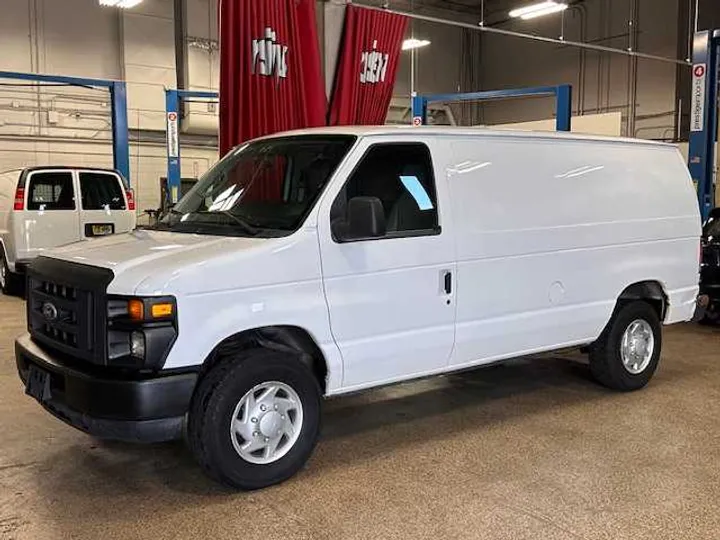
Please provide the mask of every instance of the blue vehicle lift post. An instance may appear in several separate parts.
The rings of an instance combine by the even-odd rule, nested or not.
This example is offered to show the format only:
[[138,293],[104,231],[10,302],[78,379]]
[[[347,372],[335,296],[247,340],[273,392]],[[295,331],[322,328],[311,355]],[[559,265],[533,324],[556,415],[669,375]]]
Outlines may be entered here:
[[693,180],[697,187],[700,210],[703,220],[706,220],[715,204],[715,182],[716,148],[718,121],[718,85],[720,81],[720,30],[696,32],[693,45],[693,65],[690,122],[689,153],[688,167]]
[[40,74],[0,71],[0,79],[8,79],[59,85],[63,85],[96,88],[107,88],[110,94],[112,129],[113,166],[130,182],[129,136],[127,106],[127,90],[125,82],[111,80]]
[[514,98],[548,96],[556,96],[556,131],[570,131],[572,114],[572,85],[559,85],[555,86],[536,87],[454,94],[446,94],[425,96],[415,95],[412,99],[413,125],[427,125],[427,108],[429,102],[458,102],[479,101]]
[[180,125],[180,108],[181,100],[195,98],[200,99],[217,100],[219,96],[218,92],[208,91],[196,91],[188,90],[166,89],[166,132],[168,164],[167,169],[167,182],[169,203],[173,204],[178,201],[181,187],[181,163],[179,137]]

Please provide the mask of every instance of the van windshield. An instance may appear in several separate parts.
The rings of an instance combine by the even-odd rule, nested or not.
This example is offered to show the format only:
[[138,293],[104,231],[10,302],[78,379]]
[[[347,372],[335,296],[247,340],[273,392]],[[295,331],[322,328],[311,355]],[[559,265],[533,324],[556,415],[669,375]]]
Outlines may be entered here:
[[296,230],[312,208],[331,176],[347,153],[356,138],[349,136],[297,136],[262,140],[239,146],[230,152],[206,173],[174,207],[159,222],[155,228],[180,232],[221,235],[256,236],[284,236]]

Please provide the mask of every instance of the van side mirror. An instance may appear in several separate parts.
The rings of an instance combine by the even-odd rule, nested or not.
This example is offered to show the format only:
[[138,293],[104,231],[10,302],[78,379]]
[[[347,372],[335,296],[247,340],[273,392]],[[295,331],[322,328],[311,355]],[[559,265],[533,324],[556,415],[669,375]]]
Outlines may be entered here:
[[385,236],[386,232],[386,221],[382,202],[376,197],[361,196],[352,198],[348,203],[347,210],[347,220],[333,225],[333,233],[338,239],[347,241],[349,240],[379,238]]

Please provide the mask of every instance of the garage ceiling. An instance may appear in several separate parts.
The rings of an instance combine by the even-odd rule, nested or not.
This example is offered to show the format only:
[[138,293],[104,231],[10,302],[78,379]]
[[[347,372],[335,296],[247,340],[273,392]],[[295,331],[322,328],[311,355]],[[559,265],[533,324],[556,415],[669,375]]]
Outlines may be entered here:
[[[479,20],[483,9],[483,0],[405,0],[404,3],[408,4],[411,10],[417,10],[419,13],[423,8],[436,10],[451,11],[465,15],[471,15]],[[531,4],[538,0],[484,0],[484,15],[486,24],[492,25],[501,23],[507,21],[509,11],[513,9],[524,5]],[[566,3],[573,5],[584,2],[586,0],[566,0]],[[404,2],[390,0],[390,7]]]
[[[480,17],[482,0],[404,0],[409,4],[413,4],[417,8],[424,7],[445,10],[449,10],[468,15]],[[497,24],[506,20],[508,12],[513,8],[534,2],[531,0],[484,0],[485,19],[490,24]],[[720,28],[720,2],[716,0],[699,0],[699,25],[701,29],[714,28]],[[687,10],[693,0],[640,0],[641,4],[651,5],[660,2],[668,2],[677,3],[680,9]],[[572,5],[591,0],[567,0]],[[610,2],[616,2],[620,0],[604,0]],[[627,0],[623,0],[619,3],[625,4]],[[397,2],[390,0],[391,5]]]

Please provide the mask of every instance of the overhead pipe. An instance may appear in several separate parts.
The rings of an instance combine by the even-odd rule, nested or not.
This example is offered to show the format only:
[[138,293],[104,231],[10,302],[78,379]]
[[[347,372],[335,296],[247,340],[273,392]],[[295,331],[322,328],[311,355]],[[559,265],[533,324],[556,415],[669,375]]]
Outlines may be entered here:
[[[596,100],[596,109],[598,113],[603,113],[603,98],[604,76],[603,66],[605,62],[604,54],[599,54],[597,58],[597,77]],[[600,11],[598,19],[598,33],[601,37],[606,33],[606,7],[609,0],[601,0],[599,9]]]
[[[628,87],[629,96],[628,103],[628,134],[635,133],[637,107],[638,87],[638,61],[636,57],[629,57],[629,64]],[[630,18],[628,23],[630,27],[629,46],[630,51],[638,49],[639,9],[638,0],[631,0],[630,5]]]
[[[586,98],[585,94],[586,90],[586,77],[587,55],[585,49],[580,50],[579,59],[578,102],[578,115],[584,115]],[[581,42],[585,42],[587,35],[587,11],[584,5],[581,4],[577,6],[577,13],[579,13],[580,19],[580,38]]]
[[[609,109],[611,101],[612,77],[612,57],[607,57],[607,64],[605,67],[606,71],[605,94],[605,111]],[[605,21],[605,28],[603,32],[604,35],[608,35],[611,33],[613,25],[613,0],[607,0],[607,11]],[[633,40],[629,35],[632,30],[631,26],[628,30],[628,39]],[[634,47],[630,46],[626,50],[634,50]],[[628,59],[632,62],[632,56]]]
[[174,46],[176,69],[176,88],[182,90],[187,89],[188,62],[186,48],[187,24],[187,7],[186,0],[174,0],[173,8],[174,14]]

